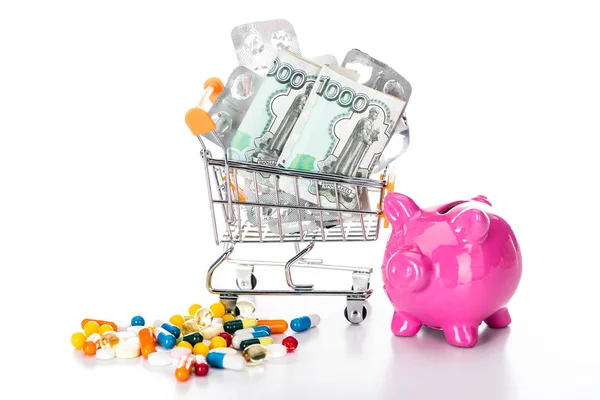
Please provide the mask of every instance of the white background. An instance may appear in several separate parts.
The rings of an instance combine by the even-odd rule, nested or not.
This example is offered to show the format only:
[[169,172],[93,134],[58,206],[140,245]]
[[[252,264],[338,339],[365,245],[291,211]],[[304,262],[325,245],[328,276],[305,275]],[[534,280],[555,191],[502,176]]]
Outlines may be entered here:
[[[2,2],[0,9],[0,279],[4,373],[0,377],[3,398],[61,397],[103,398],[251,398],[257,396],[288,398],[376,398],[597,399],[600,395],[598,261],[598,119],[600,79],[598,10],[589,2],[375,2],[333,5],[328,2],[213,2],[197,1],[24,1]],[[184,123],[184,113],[198,102],[204,80],[213,75],[225,80],[237,63],[229,33],[236,24],[285,17],[295,26],[303,56],[311,57],[332,52],[341,60],[348,49],[359,48],[391,65],[412,83],[413,93],[407,108],[412,140],[409,150],[395,164],[398,173],[396,188],[425,206],[482,194],[488,196],[497,212],[511,223],[522,246],[524,265],[522,283],[509,305],[514,324],[502,331],[480,330],[481,341],[473,350],[449,347],[440,333],[424,330],[415,338],[393,338],[389,328],[392,310],[381,288],[380,267],[388,230],[377,242],[363,245],[317,246],[314,252],[336,263],[347,262],[374,267],[369,317],[361,326],[350,326],[343,317],[343,298],[256,298],[261,318],[287,318],[319,311],[323,321],[318,328],[298,336],[300,345],[294,356],[240,373],[212,370],[207,378],[177,384],[170,370],[154,371],[140,361],[100,363],[74,352],[68,340],[83,318],[126,319],[141,311],[154,318],[184,312],[191,303],[209,304],[217,300],[204,289],[205,269],[220,253],[212,238],[199,145]],[[257,271],[260,284],[283,283],[281,271]],[[278,257],[280,249],[247,247],[252,257]],[[346,287],[347,280],[304,275],[322,286],[336,282]]]

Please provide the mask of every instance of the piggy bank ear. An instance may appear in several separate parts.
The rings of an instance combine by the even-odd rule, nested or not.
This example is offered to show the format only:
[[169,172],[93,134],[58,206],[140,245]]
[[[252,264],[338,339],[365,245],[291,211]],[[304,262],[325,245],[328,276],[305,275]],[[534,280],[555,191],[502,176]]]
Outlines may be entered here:
[[460,240],[466,243],[470,243],[483,241],[486,237],[489,229],[490,221],[488,215],[484,212],[478,209],[472,208],[463,210],[452,220],[451,224],[457,237]]
[[393,192],[386,195],[384,199],[384,212],[386,217],[391,223],[393,227],[400,226],[405,222],[412,218],[420,209],[412,199],[400,193]]

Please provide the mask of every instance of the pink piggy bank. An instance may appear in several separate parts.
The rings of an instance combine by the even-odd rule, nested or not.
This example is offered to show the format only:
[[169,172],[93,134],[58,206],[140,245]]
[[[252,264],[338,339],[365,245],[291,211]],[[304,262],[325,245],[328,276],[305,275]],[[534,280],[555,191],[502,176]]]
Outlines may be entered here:
[[480,196],[467,201],[459,201],[423,210],[410,198],[399,193],[389,193],[384,200],[384,211],[393,228],[386,248],[382,270],[385,291],[395,309],[391,325],[392,332],[398,336],[415,336],[423,325],[443,331],[448,343],[462,347],[473,347],[478,341],[478,328],[482,321],[492,328],[505,328],[511,321],[506,305],[516,291],[522,272],[522,260],[519,245],[511,228],[503,219],[487,211],[492,206],[485,197]]

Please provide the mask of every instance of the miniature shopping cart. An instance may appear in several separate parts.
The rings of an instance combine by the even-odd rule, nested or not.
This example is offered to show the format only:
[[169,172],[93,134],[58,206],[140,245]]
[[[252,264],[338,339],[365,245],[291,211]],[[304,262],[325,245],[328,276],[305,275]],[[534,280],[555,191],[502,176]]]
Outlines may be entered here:
[[[385,192],[393,190],[393,179],[385,169],[378,180],[366,179],[299,171],[229,160],[225,148],[221,159],[213,157],[202,138],[202,134],[211,134],[215,127],[207,113],[201,107],[207,97],[218,95],[223,85],[212,77],[205,85],[205,91],[199,107],[191,109],[186,116],[186,121],[191,130],[198,138],[202,146],[200,154],[204,163],[208,197],[216,245],[223,245],[223,252],[207,271],[206,286],[210,293],[217,294],[228,312],[234,313],[238,297],[246,295],[298,295],[345,296],[347,303],[343,314],[350,323],[361,323],[367,316],[365,301],[372,293],[369,283],[373,269],[369,267],[350,266],[327,264],[320,259],[304,258],[318,242],[364,242],[377,240],[382,219],[387,224],[381,209]],[[316,290],[314,285],[296,283],[292,276],[292,267],[336,270],[351,274],[348,284],[349,290]],[[244,243],[262,244],[267,243],[293,243],[295,252],[291,258],[279,262],[231,258],[235,246]],[[309,181],[317,188],[326,186],[335,189],[336,207],[324,207],[317,192],[317,204],[311,204],[301,201],[298,190],[299,182]],[[268,267],[274,270],[283,270],[288,288],[280,290],[256,290],[257,279],[254,273],[255,267]],[[216,288],[213,284],[213,276],[216,270],[226,263],[235,266],[237,289]],[[348,210],[340,204],[340,189],[351,187],[356,193],[358,205],[355,210]],[[291,181],[294,188],[292,195],[296,202],[282,201],[283,193],[278,183],[284,179]],[[260,183],[267,176],[274,186],[268,191],[261,190]]]

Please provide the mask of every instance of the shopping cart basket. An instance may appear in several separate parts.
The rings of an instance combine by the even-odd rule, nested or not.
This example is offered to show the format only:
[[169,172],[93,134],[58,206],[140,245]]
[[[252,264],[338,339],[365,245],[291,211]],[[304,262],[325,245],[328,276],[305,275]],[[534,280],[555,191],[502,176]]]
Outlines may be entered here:
[[[383,199],[387,191],[393,191],[393,173],[388,174],[386,168],[378,180],[330,175],[234,161],[228,159],[227,152],[223,147],[223,158],[214,158],[201,135],[211,133],[216,127],[202,106],[206,99],[222,89],[222,84],[211,78],[205,85],[205,91],[199,106],[187,112],[186,121],[191,130],[198,138],[202,147],[200,154],[204,163],[208,197],[216,245],[223,245],[223,252],[209,268],[206,277],[206,286],[208,291],[219,296],[227,311],[235,314],[236,303],[239,296],[250,295],[297,295],[346,296],[345,318],[352,323],[360,323],[367,317],[365,301],[372,293],[369,283],[373,268],[366,267],[326,264],[320,259],[304,258],[318,242],[364,242],[377,240],[382,219],[387,226],[382,210]],[[313,284],[296,284],[292,277],[292,267],[335,270],[351,273],[348,290],[316,290]],[[279,262],[231,258],[235,246],[244,243],[262,244],[267,243],[293,243],[295,252],[291,258]],[[258,266],[283,269],[288,288],[280,290],[256,290],[257,280],[253,270]],[[213,275],[225,262],[235,266],[237,289],[216,288],[213,284]],[[317,204],[312,204],[301,201],[298,190],[301,181],[310,181],[317,190]],[[352,211],[340,206],[340,190],[350,187],[356,192],[358,207]],[[336,206],[332,208],[322,206],[318,191],[319,187],[334,188]],[[284,179],[291,180],[295,202],[283,201],[279,182]],[[261,190],[259,182],[266,179],[274,184],[270,191]]]

